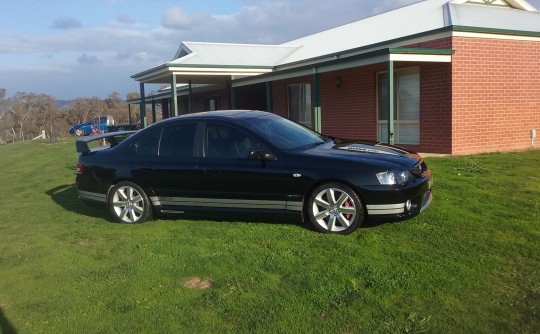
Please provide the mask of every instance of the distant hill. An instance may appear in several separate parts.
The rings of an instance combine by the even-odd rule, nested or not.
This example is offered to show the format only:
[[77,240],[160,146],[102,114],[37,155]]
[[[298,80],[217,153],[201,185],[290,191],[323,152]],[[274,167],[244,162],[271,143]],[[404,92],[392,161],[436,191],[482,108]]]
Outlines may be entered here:
[[58,108],[63,109],[67,107],[72,101],[73,103],[73,100],[56,100],[56,104]]

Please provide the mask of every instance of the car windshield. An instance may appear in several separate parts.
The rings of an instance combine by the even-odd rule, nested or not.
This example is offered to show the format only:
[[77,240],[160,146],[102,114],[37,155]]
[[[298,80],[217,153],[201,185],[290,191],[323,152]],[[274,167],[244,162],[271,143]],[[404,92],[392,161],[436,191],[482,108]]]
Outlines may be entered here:
[[289,150],[302,149],[322,144],[326,141],[324,136],[308,128],[287,119],[279,117],[259,117],[251,120],[249,125],[250,129],[264,138],[281,150]]

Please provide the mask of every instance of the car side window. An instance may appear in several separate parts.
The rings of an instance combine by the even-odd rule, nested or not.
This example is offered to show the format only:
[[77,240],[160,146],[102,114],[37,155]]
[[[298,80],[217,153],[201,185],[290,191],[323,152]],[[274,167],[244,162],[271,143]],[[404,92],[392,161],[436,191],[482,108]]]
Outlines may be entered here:
[[142,156],[158,156],[158,150],[159,140],[161,135],[161,131],[154,131],[147,135],[138,141],[137,146],[136,144],[137,150],[137,155]]
[[205,157],[212,158],[245,158],[247,159],[250,152],[261,149],[262,147],[259,142],[240,130],[229,126],[217,124],[207,124],[205,134]]
[[186,124],[180,124],[164,128],[162,134],[159,146],[159,157],[183,159],[184,158],[193,158],[195,135],[197,124],[195,123],[188,123]]

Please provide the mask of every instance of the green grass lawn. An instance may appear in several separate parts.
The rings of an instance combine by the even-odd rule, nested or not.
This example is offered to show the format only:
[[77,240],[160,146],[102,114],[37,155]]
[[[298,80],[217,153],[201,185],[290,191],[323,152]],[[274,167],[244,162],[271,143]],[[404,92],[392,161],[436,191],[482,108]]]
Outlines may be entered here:
[[364,226],[349,236],[319,234],[302,223],[280,219],[231,220],[164,219],[137,225],[114,224],[105,210],[81,204],[74,186],[76,155],[73,139],[54,144],[33,141],[0,146],[0,326],[6,334],[12,329],[20,333],[231,333],[245,332],[268,333],[419,333],[539,333],[540,326],[540,151],[426,159],[434,174],[434,203],[420,217],[403,222]]

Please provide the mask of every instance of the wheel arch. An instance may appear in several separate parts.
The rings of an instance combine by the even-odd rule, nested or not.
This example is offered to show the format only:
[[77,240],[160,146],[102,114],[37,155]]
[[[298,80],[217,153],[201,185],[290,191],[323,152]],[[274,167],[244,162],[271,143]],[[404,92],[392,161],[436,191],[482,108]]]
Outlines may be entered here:
[[358,197],[361,201],[362,206],[364,213],[364,215],[367,219],[367,214],[368,214],[366,205],[366,201],[364,199],[363,194],[358,191],[356,186],[345,180],[337,178],[328,178],[326,179],[317,180],[317,182],[313,183],[303,196],[302,207],[302,218],[303,222],[309,222],[309,218],[307,217],[308,211],[309,198],[315,189],[323,184],[328,183],[339,183],[345,185],[351,189]]
[[[145,193],[148,198],[155,195],[152,190],[145,187],[131,179],[126,177],[122,177],[124,178],[119,178],[115,180],[110,185],[109,183],[108,188],[106,193],[107,209],[109,206],[109,198],[111,194],[112,189],[119,183],[122,182],[129,182],[134,184],[141,188]],[[154,206],[152,202],[153,201],[150,201],[151,207],[152,205],[152,210],[154,210]]]

